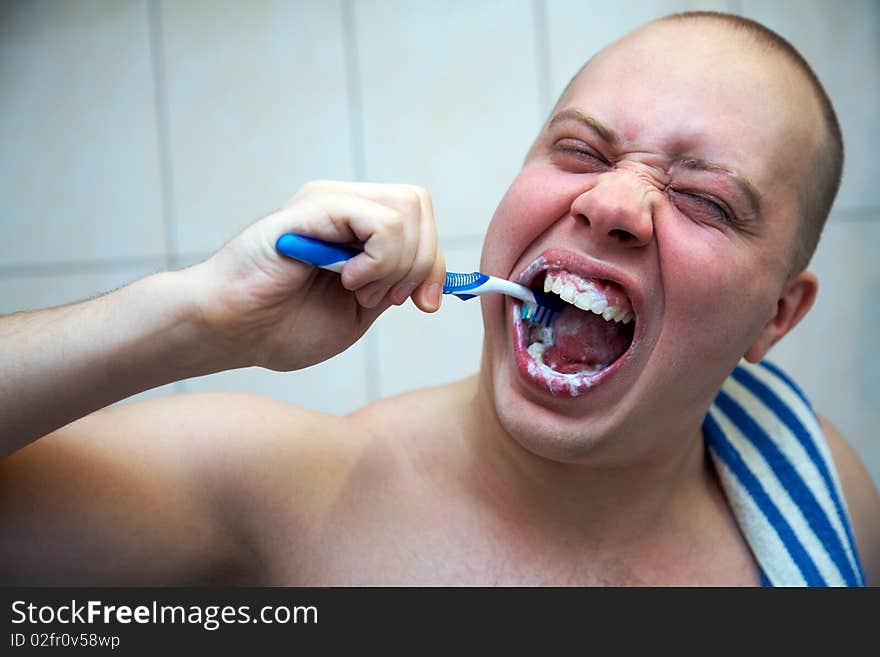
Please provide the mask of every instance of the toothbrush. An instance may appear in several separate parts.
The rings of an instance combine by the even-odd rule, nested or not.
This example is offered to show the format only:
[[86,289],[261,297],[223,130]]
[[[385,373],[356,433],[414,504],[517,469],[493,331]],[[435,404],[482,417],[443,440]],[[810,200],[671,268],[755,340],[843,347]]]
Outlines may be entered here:
[[[443,293],[455,296],[463,300],[467,300],[486,293],[501,293],[518,299],[523,302],[521,312],[522,319],[532,324],[549,327],[556,313],[564,307],[565,302],[557,296],[533,290],[507,280],[477,272],[466,273],[446,272]],[[276,250],[281,254],[330,271],[340,273],[346,261],[359,254],[358,250],[345,246],[291,233],[280,236],[276,243]]]

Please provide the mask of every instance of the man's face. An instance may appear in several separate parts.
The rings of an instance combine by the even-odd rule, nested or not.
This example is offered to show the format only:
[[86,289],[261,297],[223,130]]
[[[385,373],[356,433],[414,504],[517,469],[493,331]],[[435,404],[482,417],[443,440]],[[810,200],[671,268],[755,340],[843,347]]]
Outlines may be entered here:
[[[523,167],[497,209],[484,242],[481,270],[542,289],[547,275],[570,289],[562,293],[589,311],[569,304],[544,335],[519,319],[519,302],[506,296],[482,297],[485,328],[484,369],[502,425],[521,443],[537,453],[563,460],[579,460],[602,445],[607,451],[650,456],[652,442],[641,440],[635,452],[633,442],[650,434],[668,437],[684,426],[697,426],[724,378],[758,338],[776,310],[786,279],[798,220],[796,183],[805,173],[818,123],[808,87],[778,55],[767,54],[711,22],[661,23],[630,36],[595,57],[566,93],[530,150]],[[613,308],[600,316],[604,304]]]

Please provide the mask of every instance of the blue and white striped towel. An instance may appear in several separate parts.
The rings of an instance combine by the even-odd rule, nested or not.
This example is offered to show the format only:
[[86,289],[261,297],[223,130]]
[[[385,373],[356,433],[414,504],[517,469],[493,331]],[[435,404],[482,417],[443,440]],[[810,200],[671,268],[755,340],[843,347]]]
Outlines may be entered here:
[[760,565],[764,584],[772,586],[864,586],[864,577],[854,541],[846,504],[825,436],[809,402],[795,384],[777,367],[765,361],[756,365],[742,361],[724,384],[703,423],[703,433],[725,493],[740,527]]

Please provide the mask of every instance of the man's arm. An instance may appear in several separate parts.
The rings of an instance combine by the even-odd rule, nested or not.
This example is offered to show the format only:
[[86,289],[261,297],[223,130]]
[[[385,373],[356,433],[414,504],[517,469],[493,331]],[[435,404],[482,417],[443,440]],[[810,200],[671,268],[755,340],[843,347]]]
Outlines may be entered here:
[[[426,192],[414,186],[321,182],[307,184],[283,209],[249,227],[206,262],[181,271],[155,275],[97,299],[56,308],[0,318],[0,458],[63,425],[120,399],[168,382],[222,370],[253,365],[288,371],[322,362],[352,345],[384,310],[411,297],[419,308],[431,313],[439,307],[445,267],[437,242],[431,204]],[[360,242],[364,252],[346,263],[341,275],[285,258],[275,252],[276,239],[287,231],[343,243]]]
[[868,586],[880,586],[880,497],[870,475],[854,450],[831,423],[826,418],[820,418],[840,478],[852,522],[855,537]]
[[[251,494],[246,479],[258,470],[236,468],[229,451],[260,438],[260,421],[243,422],[232,405],[189,397],[182,400],[158,400],[84,416],[135,393],[176,380],[236,367],[255,365],[278,370],[295,370],[326,360],[354,343],[384,310],[409,298],[428,313],[437,309],[445,269],[426,191],[411,186],[321,182],[307,185],[281,210],[249,227],[208,260],[186,270],[152,276],[97,299],[53,309],[0,318],[0,457],[0,578],[0,582],[108,583],[200,581],[234,569],[246,545],[226,496],[231,489],[244,498]],[[284,232],[296,232],[331,241],[362,244],[363,253],[347,262],[341,276],[281,257],[273,246]],[[302,435],[321,435],[321,426],[306,428],[304,410],[284,426],[299,427]],[[277,439],[277,430],[262,427]],[[268,449],[260,457],[274,458]]]
[[0,373],[0,457],[7,455],[36,439],[82,416],[139,392],[171,382],[236,366],[235,353],[224,349],[219,338],[209,335],[199,320],[193,276],[185,271],[153,275],[96,299],[42,311],[17,313],[0,319]]
[[[243,577],[241,555],[216,512],[208,475],[211,461],[205,437],[228,441],[197,402],[186,405],[166,400],[123,406],[88,414],[125,397],[168,382],[232,366],[232,357],[216,347],[222,342],[199,327],[192,272],[158,274],[96,299],[58,308],[0,318],[0,435],[4,459],[0,460],[0,583],[25,585],[102,584],[192,584]],[[201,415],[201,429],[179,414]]]

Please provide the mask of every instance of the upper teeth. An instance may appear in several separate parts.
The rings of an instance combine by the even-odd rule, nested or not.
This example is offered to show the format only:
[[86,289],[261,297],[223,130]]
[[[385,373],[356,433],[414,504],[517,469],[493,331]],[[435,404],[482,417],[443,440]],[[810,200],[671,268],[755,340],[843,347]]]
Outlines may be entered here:
[[609,306],[606,300],[598,289],[588,289],[580,292],[571,281],[563,283],[561,275],[554,278],[552,274],[547,271],[544,283],[544,293],[554,292],[567,302],[583,310],[592,312],[603,317],[607,321],[612,320],[626,324],[630,322],[634,316],[632,312],[616,306]]

